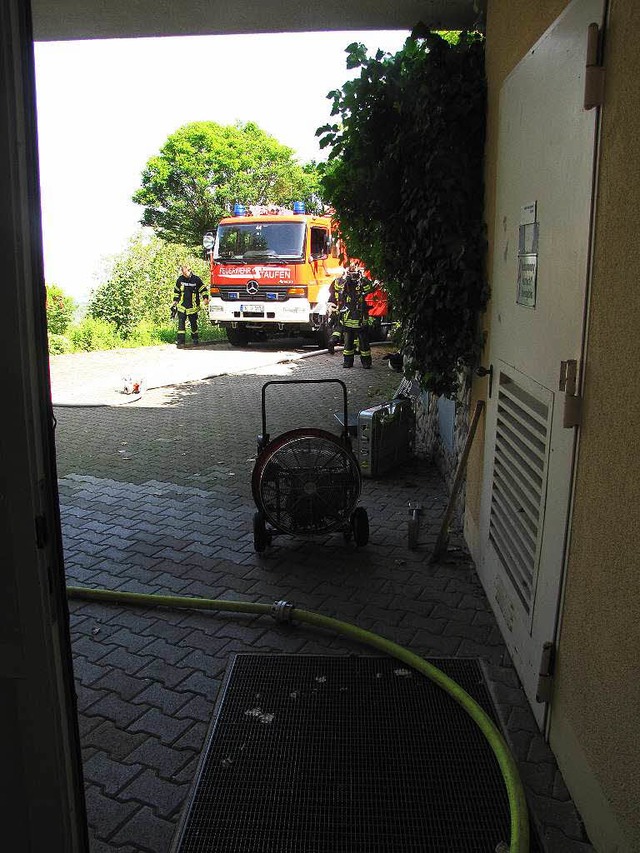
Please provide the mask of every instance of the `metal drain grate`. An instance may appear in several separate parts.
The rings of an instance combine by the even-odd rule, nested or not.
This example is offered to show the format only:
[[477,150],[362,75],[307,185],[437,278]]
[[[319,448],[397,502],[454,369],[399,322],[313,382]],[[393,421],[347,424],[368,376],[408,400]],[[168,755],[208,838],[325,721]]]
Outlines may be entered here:
[[[371,853],[437,853],[493,853],[500,841],[509,841],[509,813],[506,792],[496,760],[476,725],[451,697],[427,679],[390,658],[242,654],[234,658],[221,695],[194,786],[176,838],[175,853]],[[478,661],[465,659],[431,661],[459,683],[495,719],[491,701]]]

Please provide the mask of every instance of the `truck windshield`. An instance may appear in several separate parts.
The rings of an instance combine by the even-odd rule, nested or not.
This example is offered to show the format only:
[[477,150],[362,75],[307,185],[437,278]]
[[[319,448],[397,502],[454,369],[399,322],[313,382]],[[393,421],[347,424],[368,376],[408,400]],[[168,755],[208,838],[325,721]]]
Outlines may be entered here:
[[305,226],[303,222],[257,222],[220,225],[217,230],[214,252],[214,260],[301,260],[304,256],[304,244]]

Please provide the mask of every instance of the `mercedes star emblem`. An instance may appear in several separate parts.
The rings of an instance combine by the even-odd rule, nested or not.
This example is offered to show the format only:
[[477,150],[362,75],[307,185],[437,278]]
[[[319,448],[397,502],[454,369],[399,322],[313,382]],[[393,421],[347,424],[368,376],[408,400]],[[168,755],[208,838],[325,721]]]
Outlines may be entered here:
[[247,283],[246,288],[247,292],[251,295],[257,294],[259,290],[259,285],[257,281],[252,280]]

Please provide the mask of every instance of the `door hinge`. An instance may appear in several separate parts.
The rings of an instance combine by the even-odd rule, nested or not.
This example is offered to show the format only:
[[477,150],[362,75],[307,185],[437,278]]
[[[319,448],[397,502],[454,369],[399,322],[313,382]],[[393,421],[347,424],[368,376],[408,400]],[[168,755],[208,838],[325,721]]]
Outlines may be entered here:
[[555,664],[555,645],[551,642],[544,642],[542,649],[539,673],[536,691],[536,701],[540,703],[549,703],[551,699]]
[[561,361],[560,371],[559,390],[565,394],[563,413],[563,428],[572,428],[576,426],[580,426],[582,422],[582,397],[576,393],[578,385],[578,362],[574,360]]
[[604,105],[604,93],[605,71],[601,61],[602,45],[600,27],[595,23],[591,23],[588,28],[584,96],[584,109],[589,110],[595,107]]

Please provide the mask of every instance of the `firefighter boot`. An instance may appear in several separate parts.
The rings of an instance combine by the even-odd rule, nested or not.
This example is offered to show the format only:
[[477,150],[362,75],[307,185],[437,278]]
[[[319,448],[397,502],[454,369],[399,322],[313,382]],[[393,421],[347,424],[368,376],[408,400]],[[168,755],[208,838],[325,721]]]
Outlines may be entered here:
[[330,355],[335,355],[335,349],[336,345],[340,342],[340,333],[333,333],[330,337],[327,346],[327,350]]

